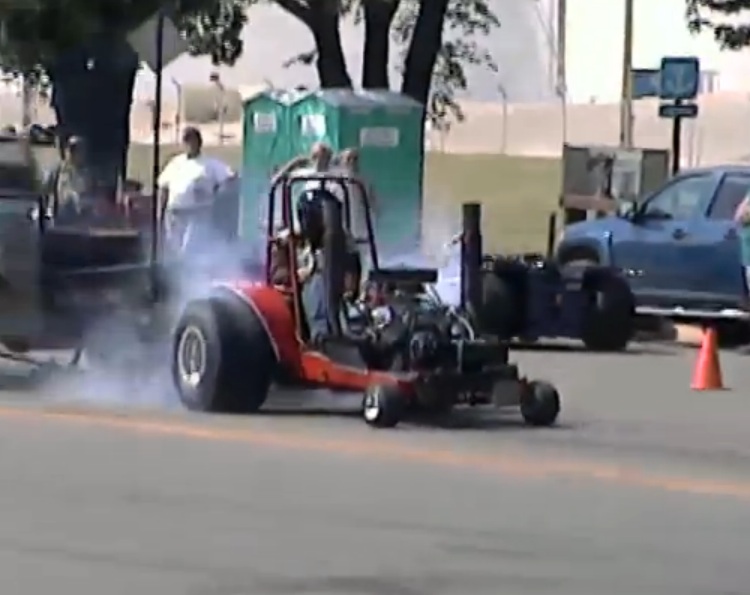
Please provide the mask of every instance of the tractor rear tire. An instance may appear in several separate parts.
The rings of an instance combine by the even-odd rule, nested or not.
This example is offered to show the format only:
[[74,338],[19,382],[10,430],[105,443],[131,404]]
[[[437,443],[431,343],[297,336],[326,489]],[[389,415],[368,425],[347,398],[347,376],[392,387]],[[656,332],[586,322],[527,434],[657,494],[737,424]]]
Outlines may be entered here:
[[481,331],[497,337],[501,340],[509,340],[518,334],[523,324],[519,325],[520,301],[511,283],[506,279],[493,272],[484,272],[482,282],[482,310],[479,314],[478,318]]
[[591,297],[587,310],[583,315],[583,323],[581,337],[587,349],[602,352],[615,352],[625,350],[635,331],[635,319],[633,294],[626,280],[618,276],[610,274],[602,274],[593,278],[588,288]]
[[181,401],[189,410],[206,412],[244,414],[257,412],[266,401],[278,362],[270,339],[257,313],[237,298],[229,296],[195,301],[187,305],[180,319],[174,336],[172,356],[172,377]]

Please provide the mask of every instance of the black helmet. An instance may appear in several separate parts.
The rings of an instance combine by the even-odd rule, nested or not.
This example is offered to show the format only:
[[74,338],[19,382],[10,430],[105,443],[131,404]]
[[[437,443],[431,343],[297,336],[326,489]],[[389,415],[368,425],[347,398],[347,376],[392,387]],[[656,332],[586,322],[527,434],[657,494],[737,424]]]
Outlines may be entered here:
[[297,203],[297,216],[300,227],[300,233],[311,245],[315,249],[320,248],[323,242],[324,228],[324,224],[323,205],[325,200],[337,200],[335,196],[328,191],[321,189],[312,189],[310,190],[305,190],[300,196]]

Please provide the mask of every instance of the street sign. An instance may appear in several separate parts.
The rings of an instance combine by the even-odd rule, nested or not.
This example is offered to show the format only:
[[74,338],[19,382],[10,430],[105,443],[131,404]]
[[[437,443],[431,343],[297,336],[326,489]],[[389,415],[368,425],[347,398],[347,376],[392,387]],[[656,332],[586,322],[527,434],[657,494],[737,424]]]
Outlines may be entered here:
[[693,99],[698,95],[700,78],[700,66],[699,59],[695,57],[664,57],[661,62],[660,91],[660,98],[670,100],[686,100]]
[[698,105],[693,103],[675,103],[673,104],[663,104],[659,106],[659,117],[664,118],[676,119],[679,118],[696,118],[698,114]]
[[660,92],[660,85],[661,71],[657,69],[634,69],[632,72],[632,95],[633,99],[639,99],[651,97],[658,97]]

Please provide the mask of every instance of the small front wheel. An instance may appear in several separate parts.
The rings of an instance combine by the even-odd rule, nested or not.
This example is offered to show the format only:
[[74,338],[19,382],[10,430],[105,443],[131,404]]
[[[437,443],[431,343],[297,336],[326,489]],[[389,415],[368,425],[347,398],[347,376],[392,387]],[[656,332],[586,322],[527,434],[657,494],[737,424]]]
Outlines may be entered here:
[[560,412],[560,397],[558,391],[552,384],[542,381],[533,381],[528,383],[522,392],[520,406],[523,419],[528,425],[537,426],[550,426],[555,423]]
[[362,414],[367,424],[376,428],[391,428],[396,426],[403,416],[405,409],[405,397],[398,387],[384,384],[374,384],[367,388],[363,397]]

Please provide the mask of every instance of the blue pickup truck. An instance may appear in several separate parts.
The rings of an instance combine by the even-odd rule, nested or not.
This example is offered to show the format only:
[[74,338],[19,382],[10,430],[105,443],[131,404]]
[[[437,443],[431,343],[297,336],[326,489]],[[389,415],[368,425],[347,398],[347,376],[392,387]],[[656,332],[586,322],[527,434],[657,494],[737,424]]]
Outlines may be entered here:
[[709,318],[723,320],[735,327],[737,322],[746,329],[750,328],[750,302],[741,264],[738,227],[732,220],[737,207],[750,190],[750,166],[722,166],[682,171],[640,202],[626,205],[615,215],[570,225],[563,232],[555,254],[560,264],[598,264],[615,266],[623,271],[635,296],[638,314],[697,320]]

